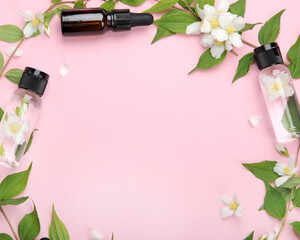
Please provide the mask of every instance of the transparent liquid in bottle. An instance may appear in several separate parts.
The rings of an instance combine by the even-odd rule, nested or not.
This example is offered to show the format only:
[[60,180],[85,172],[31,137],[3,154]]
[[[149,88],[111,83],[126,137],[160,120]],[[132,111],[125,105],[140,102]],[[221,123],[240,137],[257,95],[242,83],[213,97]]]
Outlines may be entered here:
[[12,95],[9,103],[6,108],[0,124],[0,163],[10,166],[14,167],[18,167],[25,150],[32,131],[33,131],[38,117],[42,102],[40,96],[37,94],[21,88],[15,91]]

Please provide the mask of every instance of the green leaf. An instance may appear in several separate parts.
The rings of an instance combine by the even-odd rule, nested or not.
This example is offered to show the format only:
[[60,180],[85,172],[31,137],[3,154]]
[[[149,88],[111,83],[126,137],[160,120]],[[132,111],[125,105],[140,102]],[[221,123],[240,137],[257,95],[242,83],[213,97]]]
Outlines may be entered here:
[[289,67],[289,69],[293,78],[300,78],[300,35],[299,35],[297,40],[295,44],[290,48],[287,54],[287,56],[290,60],[291,62],[288,67]]
[[9,175],[1,182],[0,187],[0,199],[10,199],[17,196],[25,190],[30,172],[32,167],[32,163],[31,163],[27,170],[17,173]]
[[282,185],[281,186],[281,187],[290,188],[290,189],[295,187],[299,185],[300,185],[300,177],[293,177],[288,180]]
[[215,2],[215,0],[196,0],[196,2],[194,3],[199,4],[199,8],[202,9],[204,9],[204,5],[208,4],[212,6],[214,6]]
[[278,152],[284,156],[289,157],[289,155],[288,151],[286,147],[279,144],[276,144],[275,146]]
[[34,210],[30,213],[25,215],[18,225],[18,233],[21,239],[22,240],[32,240],[36,238],[40,232],[40,223],[37,211],[35,205],[34,206]]
[[49,229],[49,236],[51,240],[68,240],[70,239],[69,234],[65,226],[61,220],[60,220],[55,211],[54,205],[53,204],[52,213],[52,218],[51,223]]
[[159,40],[159,39],[169,36],[176,34],[176,33],[170,31],[162,27],[158,26],[156,35],[155,36],[152,42],[150,43],[152,44]]
[[179,2],[177,1],[179,0],[160,0],[160,1],[150,8],[144,11],[144,13],[150,13],[161,12],[166,10],[170,8]]
[[4,64],[4,59],[2,54],[0,51],[0,70],[1,70]]
[[225,59],[227,53],[225,50],[224,52],[219,59],[217,59],[211,56],[210,49],[207,49],[200,57],[200,58],[195,68],[189,72],[189,74],[193,72],[198,69],[208,69],[219,64]]
[[300,187],[298,188],[294,191],[295,194],[293,199],[293,203],[295,207],[300,207]]
[[285,129],[287,129],[288,132],[295,133],[300,131],[300,107],[298,101],[295,96],[295,95],[289,97],[287,103],[281,122]]
[[65,9],[69,9],[73,8],[67,5],[61,5],[56,8],[56,12],[59,18],[61,17],[61,11]]
[[300,222],[298,221],[297,221],[290,223],[290,224],[298,235],[299,237],[300,235]]
[[245,240],[253,240],[254,232],[253,230],[252,232],[249,236],[244,239]]
[[253,23],[255,24],[246,23],[245,26],[239,33],[241,33],[251,30],[257,25],[261,24],[263,23]]
[[273,188],[267,183],[266,182],[266,187],[267,189],[264,201],[264,207],[268,214],[273,217],[279,219],[283,219],[284,216],[286,211],[286,202],[283,196],[277,189]]
[[61,2],[61,0],[52,0],[52,3],[56,4]]
[[255,53],[251,52],[242,57],[239,61],[239,62],[238,66],[237,71],[232,82],[233,83],[238,79],[242,77],[248,73],[250,66],[253,63],[254,59],[254,54]]
[[23,73],[23,70],[21,69],[14,68],[9,70],[5,73],[5,77],[11,82],[15,84],[18,84],[20,80]]
[[13,238],[7,234],[5,233],[0,233],[0,240],[13,240]]
[[261,28],[259,32],[259,36],[258,36],[260,44],[262,45],[276,41],[280,31],[280,22],[281,16],[285,10],[285,9],[281,11],[268,20]]
[[4,112],[2,108],[0,108],[0,121],[1,121],[4,114]]
[[104,3],[99,7],[105,9],[107,11],[112,11],[115,7],[116,2],[112,1],[109,1]]
[[137,6],[143,3],[144,2],[146,1],[144,0],[120,0],[121,2],[127,5],[132,6]]
[[24,156],[26,154],[30,147],[32,143],[33,137],[34,132],[37,131],[38,131],[38,129],[34,129],[31,134],[28,142],[26,148],[24,152]]
[[261,161],[263,162],[253,163],[251,164],[243,163],[243,166],[249,170],[254,176],[261,180],[265,182],[272,183],[279,177],[274,171],[275,164],[278,162],[274,161]]
[[154,24],[164,28],[172,32],[179,33],[185,33],[186,31],[187,26],[194,22],[198,20],[190,13],[175,9],[170,11],[165,14],[159,19],[154,21]]
[[11,205],[17,205],[21,204],[26,201],[29,197],[21,197],[21,198],[2,200],[0,200],[0,206]]
[[14,25],[4,25],[0,26],[0,40],[7,42],[13,43],[18,42],[23,39],[23,33],[21,29]]
[[244,17],[246,5],[246,0],[238,0],[238,1],[230,5],[230,12],[239,16]]
[[283,187],[277,187],[276,189],[282,194],[286,202],[289,202],[291,193],[291,189]]
[[76,9],[80,9],[85,7],[84,2],[84,0],[77,0],[74,5],[75,10]]

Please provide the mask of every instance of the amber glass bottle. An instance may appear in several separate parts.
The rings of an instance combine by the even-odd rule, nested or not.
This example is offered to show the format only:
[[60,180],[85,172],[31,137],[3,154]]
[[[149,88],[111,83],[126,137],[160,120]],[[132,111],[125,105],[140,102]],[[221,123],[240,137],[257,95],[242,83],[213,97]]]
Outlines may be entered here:
[[61,11],[61,26],[62,32],[64,36],[73,35],[87,35],[102,34],[109,30],[118,31],[125,30],[129,30],[133,27],[138,26],[145,26],[153,24],[153,16],[148,13],[132,13],[127,9],[118,9],[108,12],[103,9],[99,8],[89,8],[87,9],[67,9]]

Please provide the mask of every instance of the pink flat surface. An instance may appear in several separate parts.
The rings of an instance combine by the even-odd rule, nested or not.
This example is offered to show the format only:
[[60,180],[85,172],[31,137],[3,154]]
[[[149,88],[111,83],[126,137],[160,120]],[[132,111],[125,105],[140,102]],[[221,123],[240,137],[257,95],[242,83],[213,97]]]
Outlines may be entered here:
[[[135,28],[131,32],[109,33],[101,36],[65,38],[61,35],[59,18],[52,20],[52,38],[39,37],[24,42],[21,48],[24,52],[22,57],[13,59],[8,68],[30,66],[43,70],[51,75],[38,125],[39,131],[35,136],[32,147],[23,160],[22,166],[17,170],[0,167],[0,179],[11,173],[25,169],[33,161],[33,169],[24,196],[28,195],[35,201],[42,226],[40,237],[47,235],[51,216],[51,206],[54,202],[58,214],[68,228],[71,238],[76,240],[88,239],[91,231],[96,229],[108,240],[114,231],[115,239],[124,240],[207,239],[240,240],[246,237],[252,230],[256,230],[256,236],[273,231],[273,227],[280,224],[265,213],[257,211],[264,198],[264,185],[245,169],[240,163],[267,160],[288,161],[279,155],[274,147],[276,142],[259,87],[257,78],[258,70],[253,65],[248,75],[235,84],[231,84],[239,58],[230,53],[222,65],[209,70],[186,75],[195,65],[204,49],[200,45],[200,36],[178,35],[161,40],[150,46],[157,27]],[[247,2],[246,22],[263,22],[282,9],[287,8],[283,16],[281,33],[278,39],[284,56],[299,34],[299,24],[297,20],[300,5],[298,0],[273,0],[255,1]],[[17,14],[22,10],[27,9],[44,11],[49,5],[50,0],[34,1],[3,0],[0,7],[1,24],[14,24],[23,27],[23,20]],[[245,210],[241,218],[233,217],[224,221],[220,219],[219,213],[223,205],[218,199],[221,194],[233,195],[234,191],[238,191],[238,197]],[[32,203],[28,200],[25,204],[15,207],[4,207],[15,227],[25,213],[32,211]],[[2,77],[0,84],[0,106],[4,107],[15,86]],[[70,73],[64,78],[59,77],[59,67],[64,60],[72,65]],[[256,128],[252,128],[248,122],[248,116],[261,115],[264,121]],[[291,240],[299,239],[287,225],[280,239]],[[257,29],[242,36],[257,45]],[[289,222],[300,220],[300,210],[296,209],[289,216]],[[4,219],[0,216],[0,231],[11,233]],[[242,49],[236,49],[240,56],[253,50],[245,45]],[[142,11],[154,3],[150,0],[133,11]],[[291,153],[295,153],[297,142],[286,144]],[[88,6],[97,7],[101,1],[91,1]],[[0,42],[1,51],[12,45]],[[294,81],[296,89],[300,94],[300,82]],[[118,3],[117,8],[125,7]]]

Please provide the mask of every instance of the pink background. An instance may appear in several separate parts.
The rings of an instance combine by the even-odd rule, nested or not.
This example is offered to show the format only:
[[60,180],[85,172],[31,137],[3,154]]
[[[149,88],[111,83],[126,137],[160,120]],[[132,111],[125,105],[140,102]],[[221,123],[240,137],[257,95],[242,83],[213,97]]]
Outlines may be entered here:
[[[51,75],[38,125],[39,130],[36,134],[32,147],[18,170],[0,167],[0,179],[11,173],[25,169],[33,161],[33,167],[27,189],[22,195],[28,195],[35,201],[42,226],[40,237],[47,235],[51,217],[51,206],[54,202],[58,214],[69,230],[71,239],[88,239],[91,231],[96,229],[108,240],[113,231],[116,239],[126,240],[205,239],[240,240],[246,237],[252,230],[256,230],[256,236],[273,231],[273,227],[280,224],[265,213],[256,211],[262,203],[265,189],[263,184],[242,167],[241,162],[255,162],[266,160],[288,161],[274,149],[275,139],[259,87],[257,79],[258,69],[253,65],[248,75],[235,84],[231,84],[239,58],[230,53],[222,64],[210,70],[187,74],[195,65],[204,49],[200,45],[200,36],[175,35],[150,45],[157,27],[135,28],[131,32],[109,33],[101,36],[65,38],[61,36],[59,20],[56,16],[52,23],[52,38],[37,37],[24,42],[21,48],[24,52],[22,57],[13,59],[8,68],[30,66],[43,70]],[[300,30],[297,18],[300,6],[298,0],[273,0],[255,1],[247,2],[246,22],[263,22],[282,9],[287,8],[282,19],[282,29],[278,41],[285,56],[288,49],[296,40]],[[45,11],[50,1],[34,1],[4,0],[0,7],[1,25],[10,23],[22,27],[24,23],[17,13],[26,9]],[[235,189],[245,210],[241,218],[233,217],[224,221],[220,219],[219,212],[223,205],[218,199],[221,194],[233,195]],[[29,200],[24,205],[4,208],[15,226],[25,214],[32,211],[32,204]],[[15,86],[3,77],[0,82],[0,106],[4,107]],[[64,78],[59,77],[59,67],[64,60],[72,65],[70,73]],[[252,128],[248,122],[248,116],[261,115],[264,121],[256,128]],[[286,226],[281,238],[291,240],[297,239],[290,226]],[[257,44],[257,29],[244,34],[243,38]],[[10,233],[9,227],[0,215],[0,231]],[[131,8],[137,12],[149,8],[154,2],[149,0],[138,8]],[[246,45],[241,49],[236,49],[240,57],[253,50]],[[290,216],[288,222],[299,220],[300,212],[297,208]],[[295,153],[297,143],[286,144],[291,153]],[[88,6],[97,8],[103,1],[90,1]],[[14,45],[0,42],[2,53],[9,46]],[[300,82],[295,81],[296,90],[300,92]],[[117,8],[125,7],[118,2]]]

